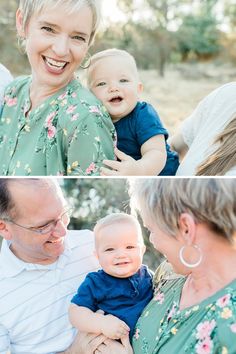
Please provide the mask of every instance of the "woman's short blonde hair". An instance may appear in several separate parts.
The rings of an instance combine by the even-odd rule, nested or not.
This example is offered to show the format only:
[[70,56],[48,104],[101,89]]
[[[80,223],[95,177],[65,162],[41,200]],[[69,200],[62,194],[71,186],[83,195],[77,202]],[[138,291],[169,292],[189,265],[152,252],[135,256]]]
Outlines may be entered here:
[[138,233],[138,237],[141,243],[143,243],[143,240],[141,227],[136,217],[132,215],[124,213],[112,213],[98,220],[94,228],[95,242],[96,243],[99,238],[99,234],[102,229],[108,226],[114,225],[120,223],[124,223],[133,224],[136,228]]
[[20,0],[19,7],[22,13],[23,17],[23,30],[25,30],[28,23],[32,15],[36,13],[40,13],[44,8],[52,7],[56,9],[59,6],[63,5],[68,12],[68,13],[72,13],[77,11],[81,8],[85,6],[90,8],[92,12],[93,16],[93,26],[91,36],[89,42],[90,45],[92,43],[100,22],[101,16],[101,0]]
[[178,228],[178,221],[181,214],[186,212],[191,214],[197,223],[205,223],[213,231],[231,241],[236,230],[236,179],[232,178],[227,179],[221,178],[152,178],[142,179],[130,180],[131,207],[139,210],[143,217],[152,221],[162,230],[167,233],[174,236]]

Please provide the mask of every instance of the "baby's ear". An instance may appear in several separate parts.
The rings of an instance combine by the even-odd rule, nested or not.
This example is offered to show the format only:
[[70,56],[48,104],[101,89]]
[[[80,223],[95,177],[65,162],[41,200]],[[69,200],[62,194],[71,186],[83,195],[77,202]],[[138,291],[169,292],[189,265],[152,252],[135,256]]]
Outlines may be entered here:
[[138,94],[141,94],[143,91],[143,86],[142,82],[138,82]]
[[98,260],[98,255],[96,250],[94,250],[93,253],[93,254]]

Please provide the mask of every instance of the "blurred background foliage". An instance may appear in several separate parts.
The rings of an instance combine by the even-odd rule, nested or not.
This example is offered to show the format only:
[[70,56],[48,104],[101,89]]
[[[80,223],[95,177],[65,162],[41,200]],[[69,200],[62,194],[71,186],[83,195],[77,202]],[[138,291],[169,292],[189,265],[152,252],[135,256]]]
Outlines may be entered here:
[[[113,212],[121,212],[130,213],[128,189],[128,184],[127,179],[123,178],[72,178],[60,178],[58,181],[62,188],[66,199],[74,211],[73,212],[69,226],[69,229],[77,230],[84,229],[88,229],[92,230],[97,220]],[[150,268],[154,270],[161,261],[161,255],[153,248],[148,239],[149,234],[142,224],[142,220],[139,218],[140,223],[142,227],[144,240],[147,248],[144,259],[144,263],[149,265]],[[1,236],[0,238],[0,245],[1,243]]]
[[[140,68],[145,69],[155,69],[162,77],[165,72],[166,65],[170,63],[217,60],[236,63],[236,0],[230,0],[117,0],[118,7],[125,15],[124,20],[114,22],[113,13],[100,30],[95,43],[91,49],[91,53],[110,47],[126,49],[134,55]],[[1,28],[0,35],[1,62],[8,67],[16,75],[29,72],[28,63],[24,54],[19,55],[15,28],[15,13],[19,0],[1,0],[1,7],[0,24]]]

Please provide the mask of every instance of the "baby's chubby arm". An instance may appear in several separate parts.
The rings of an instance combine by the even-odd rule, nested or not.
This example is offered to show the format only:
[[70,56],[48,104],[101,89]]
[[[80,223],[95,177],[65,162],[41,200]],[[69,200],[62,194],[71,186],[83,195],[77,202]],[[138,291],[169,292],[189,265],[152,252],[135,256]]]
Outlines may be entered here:
[[78,306],[72,303],[69,308],[69,318],[72,325],[80,331],[89,333],[102,334],[111,339],[119,339],[128,334],[130,330],[127,324],[123,321],[112,315],[108,315],[104,316],[104,315],[96,312],[96,313],[87,308],[82,306]]
[[101,170],[101,175],[109,176],[113,175],[132,176],[148,176],[157,175],[161,172],[165,165],[167,156],[164,135],[156,135],[147,140],[141,147],[141,151],[142,159],[136,160],[117,149],[115,151],[116,156],[118,157],[120,161],[103,160],[103,163],[108,167],[112,168],[112,170],[102,167]]

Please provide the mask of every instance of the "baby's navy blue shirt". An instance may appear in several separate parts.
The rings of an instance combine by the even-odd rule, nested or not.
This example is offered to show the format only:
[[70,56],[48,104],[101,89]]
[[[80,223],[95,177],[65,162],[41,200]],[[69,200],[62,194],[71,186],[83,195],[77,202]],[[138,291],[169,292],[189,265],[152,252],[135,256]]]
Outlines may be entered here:
[[136,160],[141,159],[141,147],[145,142],[151,138],[156,135],[164,135],[165,139],[166,150],[167,156],[166,164],[163,169],[158,175],[167,175],[165,176],[175,175],[179,164],[178,154],[174,151],[171,151],[170,147],[166,141],[168,137],[168,131],[164,128],[159,116],[153,107],[149,104],[145,102],[138,102],[136,106],[132,112],[118,121],[114,123],[117,135],[117,146],[119,150],[130,156]]
[[116,278],[108,274],[101,270],[89,273],[79,288],[76,295],[72,298],[71,302],[79,306],[87,307],[94,312],[99,309],[103,310],[106,314],[111,314],[123,320],[130,328],[130,339],[133,336],[136,323],[144,308],[153,297],[152,280],[152,275],[149,269],[144,265],[142,265],[139,271],[132,276],[125,278]]

